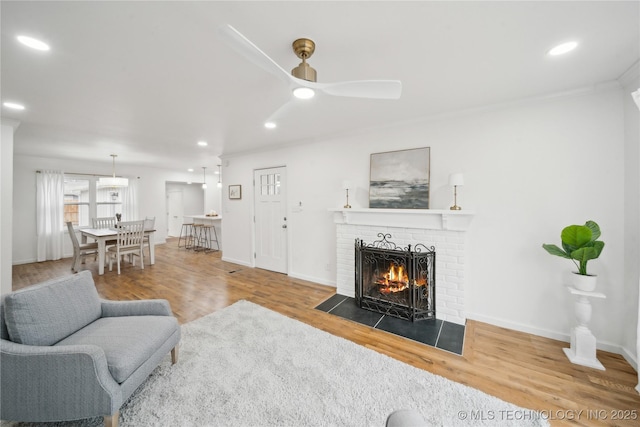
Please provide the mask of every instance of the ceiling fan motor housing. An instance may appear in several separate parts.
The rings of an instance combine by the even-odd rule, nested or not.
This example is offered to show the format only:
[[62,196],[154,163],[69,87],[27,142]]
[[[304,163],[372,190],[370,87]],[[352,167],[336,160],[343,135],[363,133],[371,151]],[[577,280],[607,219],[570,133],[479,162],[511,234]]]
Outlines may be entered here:
[[291,73],[294,77],[305,80],[315,82],[317,81],[317,71],[307,64],[306,61],[315,51],[315,44],[312,40],[304,38],[294,40],[292,46],[295,53],[302,61],[298,66],[292,69]]
[[309,66],[306,62],[303,62],[293,69],[292,69],[291,73],[294,77],[305,80],[315,82],[317,81],[317,75],[316,70]]

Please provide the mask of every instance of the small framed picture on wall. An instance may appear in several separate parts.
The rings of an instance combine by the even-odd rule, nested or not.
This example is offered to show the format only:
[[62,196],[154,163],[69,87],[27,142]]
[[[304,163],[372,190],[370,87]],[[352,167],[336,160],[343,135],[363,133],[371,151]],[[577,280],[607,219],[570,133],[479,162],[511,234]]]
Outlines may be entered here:
[[241,199],[242,195],[241,190],[241,185],[229,185],[228,188],[229,195],[229,199]]

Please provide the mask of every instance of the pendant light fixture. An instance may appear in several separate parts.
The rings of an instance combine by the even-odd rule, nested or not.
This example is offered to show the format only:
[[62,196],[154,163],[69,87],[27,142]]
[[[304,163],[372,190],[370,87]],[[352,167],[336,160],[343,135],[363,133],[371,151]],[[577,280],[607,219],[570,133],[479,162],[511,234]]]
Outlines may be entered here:
[[121,177],[116,177],[115,172],[115,158],[118,156],[115,154],[111,154],[113,165],[113,170],[112,168],[113,173],[111,177],[103,177],[99,178],[98,182],[98,186],[103,187],[128,187],[128,179]]
[[222,188],[221,175],[221,165],[217,165],[218,169],[218,181],[217,186],[218,188]]
[[202,167],[203,169],[203,179],[202,190],[207,189],[206,178],[206,167]]

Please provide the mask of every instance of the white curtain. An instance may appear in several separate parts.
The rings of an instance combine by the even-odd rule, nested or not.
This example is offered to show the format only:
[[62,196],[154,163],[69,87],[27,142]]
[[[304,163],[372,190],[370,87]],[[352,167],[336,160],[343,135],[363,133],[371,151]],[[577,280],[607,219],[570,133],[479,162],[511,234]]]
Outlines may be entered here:
[[129,183],[127,187],[122,188],[122,221],[129,221],[140,220],[138,210],[138,182],[137,178],[129,178]]
[[63,255],[64,219],[64,176],[63,172],[57,171],[44,171],[36,174],[37,187],[36,192],[37,224],[36,228],[37,238],[37,261],[56,260],[61,259]]

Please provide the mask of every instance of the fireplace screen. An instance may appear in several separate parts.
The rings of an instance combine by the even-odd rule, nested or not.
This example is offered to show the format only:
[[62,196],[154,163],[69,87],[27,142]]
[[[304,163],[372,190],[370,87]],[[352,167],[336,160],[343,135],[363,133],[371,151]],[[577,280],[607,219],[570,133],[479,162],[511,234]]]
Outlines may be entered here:
[[361,308],[412,321],[435,318],[435,247],[427,248],[424,244],[409,245],[405,248],[398,248],[395,243],[388,240],[392,235],[379,233],[380,240],[368,244],[357,238],[355,243],[356,277],[356,300]]

